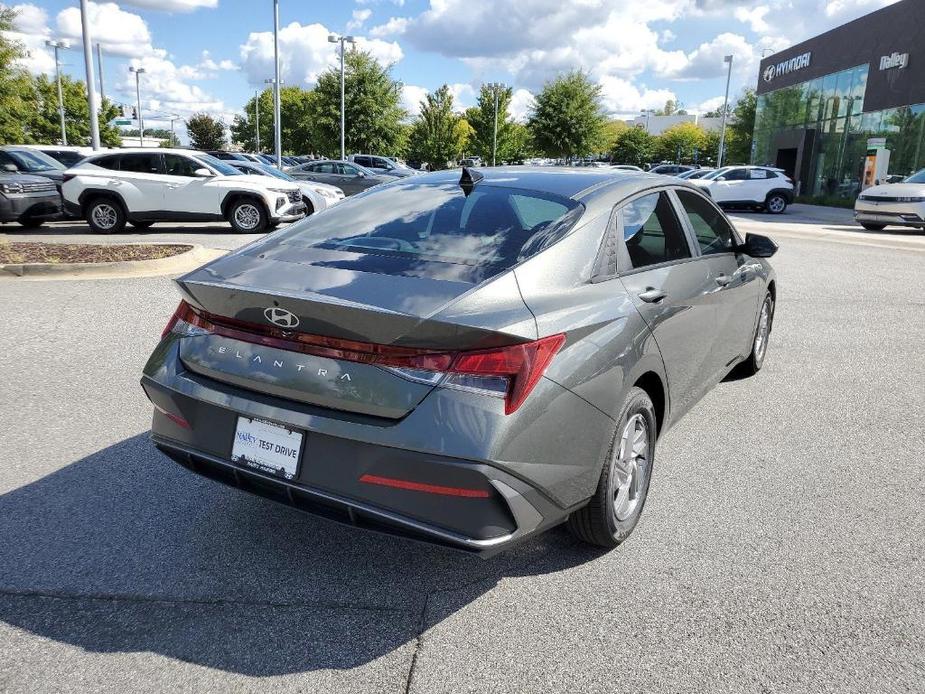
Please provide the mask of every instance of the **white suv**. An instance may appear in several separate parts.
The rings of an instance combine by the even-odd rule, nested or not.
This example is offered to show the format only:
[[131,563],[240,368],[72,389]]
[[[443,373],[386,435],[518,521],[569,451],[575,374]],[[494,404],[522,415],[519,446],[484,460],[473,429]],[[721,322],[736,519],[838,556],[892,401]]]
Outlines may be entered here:
[[99,233],[116,233],[124,229],[126,221],[143,230],[155,222],[174,222],[227,220],[235,231],[243,233],[263,232],[282,222],[294,221],[304,216],[305,209],[300,189],[296,183],[245,174],[217,159],[199,151],[175,149],[127,149],[95,154],[65,172],[62,190],[65,208],[69,213],[85,218],[93,231]]
[[746,207],[763,209],[773,214],[783,213],[794,198],[794,182],[780,169],[757,166],[732,166],[720,169],[690,182],[706,191],[718,205],[725,207]]

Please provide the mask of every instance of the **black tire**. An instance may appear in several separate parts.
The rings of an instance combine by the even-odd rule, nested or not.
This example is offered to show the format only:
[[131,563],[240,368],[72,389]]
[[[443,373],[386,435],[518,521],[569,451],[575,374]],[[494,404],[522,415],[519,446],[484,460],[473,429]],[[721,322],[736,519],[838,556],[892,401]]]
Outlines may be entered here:
[[881,231],[885,229],[887,225],[883,224],[878,224],[865,222],[861,222],[861,226],[866,230],[871,231]]
[[771,214],[782,214],[786,209],[789,203],[785,195],[778,193],[770,193],[766,199],[764,209]]
[[[653,404],[645,390],[634,387],[629,393],[605,461],[597,489],[588,504],[570,515],[567,524],[571,533],[583,542],[607,548],[614,548],[626,540],[636,525],[642,512],[648,491],[655,458],[656,434],[656,418]],[[644,465],[636,468],[640,473],[636,480],[635,497],[632,497],[632,483],[627,493],[634,501],[633,509],[621,517],[615,503],[620,488],[613,489],[620,479],[617,464],[621,451],[625,450],[623,435],[632,419],[637,426],[641,420],[645,422],[646,455]]]
[[154,222],[150,221],[130,221],[131,226],[137,229],[142,230],[148,229],[152,226]]
[[[268,227],[268,216],[262,203],[253,198],[246,197],[235,200],[228,206],[226,218],[236,233],[260,233],[266,231]],[[246,222],[253,220],[252,224]]]
[[46,220],[23,217],[16,221],[22,226],[28,228],[37,228],[42,226]]
[[86,220],[92,232],[102,234],[120,233],[124,230],[126,223],[126,214],[121,204],[108,197],[100,197],[89,200],[84,209]]
[[[761,369],[767,353],[768,340],[772,330],[775,304],[769,291],[765,297],[758,320],[749,357],[736,368],[737,374],[745,377],[757,374]],[[767,324],[763,328],[762,317],[765,310],[767,310]],[[763,334],[763,346],[759,346],[759,337]]]

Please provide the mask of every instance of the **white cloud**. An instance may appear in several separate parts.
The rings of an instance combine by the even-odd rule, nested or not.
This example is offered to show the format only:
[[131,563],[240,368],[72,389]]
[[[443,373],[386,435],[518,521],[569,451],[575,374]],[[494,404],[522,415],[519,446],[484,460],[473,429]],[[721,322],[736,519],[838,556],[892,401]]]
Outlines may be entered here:
[[346,27],[348,31],[360,29],[372,14],[372,10],[368,9],[355,9],[352,13],[352,19],[347,23]]
[[453,97],[455,111],[460,112],[474,105],[476,101],[477,90],[470,83],[453,83],[448,85],[450,92]]
[[728,68],[724,61],[724,56],[733,54],[733,69],[736,74],[752,76],[757,68],[759,47],[741,35],[724,32],[708,42],[702,44],[687,55],[685,62],[672,69],[662,71],[662,76],[686,80],[715,78],[724,76]]
[[[103,49],[107,54],[128,57],[138,57],[156,54],[163,56],[166,52],[154,49],[147,25],[139,15],[123,11],[116,3],[100,3],[88,2],[88,12],[93,42],[102,44]],[[61,37],[78,42],[82,41],[82,31],[80,11],[77,7],[69,7],[58,13],[56,20],[58,33]]]
[[[162,56],[153,55],[140,59],[132,59],[129,64],[134,67],[143,67],[145,71],[140,77],[143,110],[172,111],[188,114],[196,111],[221,112],[227,110],[222,100],[210,95],[200,87],[187,81],[201,78],[194,69],[187,66],[177,66],[170,60]],[[135,76],[126,69],[117,83],[117,87],[120,92],[130,97],[126,100],[134,104]]]
[[735,18],[739,21],[749,25],[752,31],[759,33],[768,31],[770,27],[764,19],[770,11],[770,6],[762,5],[750,9],[745,7],[739,7],[735,8],[734,13]]
[[[315,83],[320,73],[337,62],[337,50],[335,45],[328,42],[327,38],[331,32],[322,24],[301,25],[297,21],[281,28],[279,33],[281,74],[283,81],[292,85],[311,85]],[[269,32],[252,32],[240,47],[241,66],[251,84],[263,84],[264,80],[274,75],[273,34]],[[402,60],[403,53],[398,43],[359,37],[356,44],[359,49],[370,52],[377,61],[384,65],[389,65]]]
[[656,89],[640,88],[631,82],[611,75],[605,75],[600,80],[602,91],[602,101],[605,112],[610,116],[634,116],[639,114],[643,109],[660,108],[669,100],[676,100],[676,96],[673,91],[666,89]]
[[418,115],[420,111],[420,104],[425,98],[429,90],[423,87],[414,85],[403,85],[401,93],[401,105],[412,117]]
[[3,32],[5,37],[21,44],[26,52],[26,56],[17,63],[33,74],[51,74],[55,71],[54,53],[45,46],[45,40],[52,37],[48,24],[48,17],[45,9],[29,4],[21,4],[11,7],[16,14],[13,24],[13,31]]
[[218,5],[218,0],[121,0],[122,3],[146,9],[166,11],[167,12],[190,12],[202,8],[216,8]]
[[534,106],[534,97],[532,93],[525,89],[520,88],[514,90],[508,106],[508,114],[514,120],[522,123],[526,121]]
[[[689,109],[690,111],[702,114],[720,109],[722,108],[725,99],[724,95],[720,95],[705,100],[696,106]],[[730,95],[730,102],[734,104],[736,99]]]
[[410,20],[406,18],[398,17],[392,17],[384,24],[373,27],[369,32],[372,37],[381,37],[395,35],[400,35],[404,33]]
[[826,16],[831,18],[846,15],[858,15],[876,10],[899,1],[900,0],[828,0],[825,4],[825,12]]

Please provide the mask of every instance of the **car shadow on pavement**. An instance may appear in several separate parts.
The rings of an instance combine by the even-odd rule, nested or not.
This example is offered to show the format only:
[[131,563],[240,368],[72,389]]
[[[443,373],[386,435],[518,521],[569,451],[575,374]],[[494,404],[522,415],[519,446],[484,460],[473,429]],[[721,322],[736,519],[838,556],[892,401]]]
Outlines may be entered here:
[[[228,223],[221,223],[196,225],[184,224],[158,223],[146,229],[137,229],[128,224],[123,231],[113,235],[120,238],[128,236],[133,236],[142,239],[147,236],[164,233],[173,234],[181,234],[226,235],[235,233]],[[39,227],[25,227],[17,225],[4,225],[0,228],[0,232],[13,237],[59,235],[88,235],[97,236],[104,241],[111,236],[106,234],[94,234],[86,223],[77,220],[69,222],[61,222],[43,225]]]
[[160,455],[143,433],[87,456],[45,477],[0,496],[0,620],[30,633],[96,653],[150,652],[187,662],[255,677],[357,667],[413,643],[424,627],[439,622],[493,588],[504,577],[554,573],[601,557],[604,552],[580,544],[559,528],[487,560],[442,548],[345,527],[198,477]]

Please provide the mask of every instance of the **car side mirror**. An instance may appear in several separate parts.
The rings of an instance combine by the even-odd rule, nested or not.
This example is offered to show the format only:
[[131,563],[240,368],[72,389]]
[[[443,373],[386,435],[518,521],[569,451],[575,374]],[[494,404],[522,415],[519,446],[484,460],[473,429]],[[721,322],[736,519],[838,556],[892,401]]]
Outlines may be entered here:
[[2,170],[8,172],[18,172],[18,169],[16,165],[12,163],[7,163],[2,166]]
[[201,177],[213,177],[214,174],[208,169],[204,168],[199,168],[194,171],[194,176]]
[[752,233],[747,233],[745,241],[738,249],[748,255],[755,258],[768,258],[773,256],[778,250],[778,245],[770,238],[763,235]]

